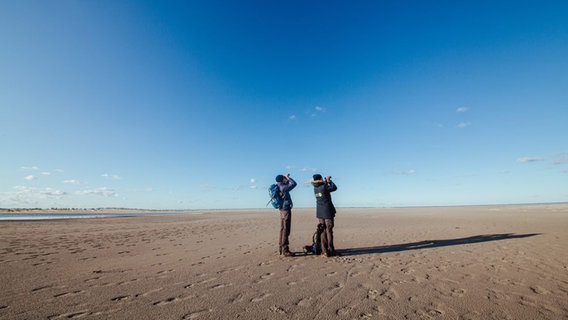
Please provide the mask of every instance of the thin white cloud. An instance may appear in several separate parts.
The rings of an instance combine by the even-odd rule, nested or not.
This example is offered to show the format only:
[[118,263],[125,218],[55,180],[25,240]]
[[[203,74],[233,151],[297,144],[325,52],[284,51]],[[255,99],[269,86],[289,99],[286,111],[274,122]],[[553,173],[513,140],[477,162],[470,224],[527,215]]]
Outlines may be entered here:
[[255,178],[251,178],[250,181],[250,183],[256,183],[257,180]]
[[300,170],[303,172],[314,172],[318,169],[314,168],[310,168],[307,167],[303,168]]
[[470,109],[464,106],[463,106],[458,108],[457,107],[456,112],[460,113],[464,113],[468,111]]
[[98,188],[92,189],[77,191],[76,194],[79,195],[94,195],[108,197],[116,197],[117,195],[114,189],[113,189],[106,187],[102,187]]
[[64,191],[60,190],[56,190],[49,188],[45,188],[47,189],[41,190],[40,189],[39,194],[43,196],[50,197],[54,197],[59,198],[68,194]]
[[257,188],[257,186],[255,185],[248,187],[253,190],[256,190]]
[[203,191],[210,191],[217,188],[215,187],[217,186],[208,183],[204,183],[200,185],[199,184],[199,189]]
[[311,111],[310,109],[309,113],[311,116],[312,117],[316,117],[320,114],[326,112],[326,109],[320,106],[315,106]]
[[568,153],[560,153],[553,155],[551,160],[554,165],[557,165],[564,164],[568,163]]
[[399,175],[412,175],[416,174],[416,171],[413,169],[408,169],[410,170],[400,171],[396,173]]
[[40,169],[36,166],[22,166],[21,169],[24,170],[32,170],[36,171]]
[[528,163],[541,161],[545,160],[543,158],[535,157],[522,157],[517,159],[517,162],[522,163]]
[[297,119],[297,116],[295,115],[291,115],[287,118],[289,118],[289,120],[293,121]]
[[24,179],[29,181],[36,180],[37,178],[37,177],[33,175],[29,175],[25,177],[24,178]]
[[148,188],[132,189],[126,189],[127,192],[144,193],[147,192],[153,192],[154,190],[153,188],[149,187]]
[[114,174],[105,173],[100,176],[104,177],[108,179],[115,180],[119,180],[123,179],[118,175]]
[[461,129],[471,126],[471,123],[469,122],[460,122],[457,126],[457,128]]
[[68,180],[61,181],[64,182],[62,183],[69,184],[78,185],[82,183],[78,180],[72,179]]
[[48,176],[52,174],[49,172],[42,172],[39,174],[46,176]]
[[41,202],[38,200],[47,199],[59,199],[63,197],[68,195],[67,192],[50,188],[36,188],[24,186],[17,186],[13,188],[13,191],[0,193],[0,202],[5,203],[9,203],[18,206],[36,205]]

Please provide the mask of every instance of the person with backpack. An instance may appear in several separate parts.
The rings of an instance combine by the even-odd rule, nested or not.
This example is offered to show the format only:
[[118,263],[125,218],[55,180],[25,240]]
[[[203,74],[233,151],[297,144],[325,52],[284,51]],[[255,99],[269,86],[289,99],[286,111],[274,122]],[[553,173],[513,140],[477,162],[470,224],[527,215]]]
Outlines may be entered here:
[[289,174],[284,175],[277,175],[275,179],[282,199],[282,205],[279,209],[280,213],[281,223],[279,244],[280,250],[280,254],[286,256],[293,256],[293,254],[289,249],[289,237],[291,229],[292,210],[293,204],[291,197],[289,192],[296,187],[297,183],[291,178]]
[[336,210],[333,204],[330,193],[337,190],[337,186],[331,180],[331,176],[326,176],[324,180],[320,174],[315,174],[313,177],[312,184],[314,187],[314,192],[316,200],[316,216],[319,222],[318,232],[320,232],[321,246],[322,253],[327,257],[335,256],[339,255],[335,249],[333,236],[334,220]]

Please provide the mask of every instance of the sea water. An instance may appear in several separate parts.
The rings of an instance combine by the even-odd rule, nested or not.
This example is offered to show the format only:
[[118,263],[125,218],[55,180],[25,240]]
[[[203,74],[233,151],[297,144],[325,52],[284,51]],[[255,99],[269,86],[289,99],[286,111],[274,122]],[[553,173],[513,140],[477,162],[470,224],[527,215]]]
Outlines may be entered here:
[[93,218],[118,217],[135,216],[128,214],[0,214],[0,220],[41,220],[64,219],[70,219]]
[[196,214],[201,214],[201,212],[197,212],[185,213],[184,212],[174,213],[169,212],[167,213],[144,213],[110,214],[101,213],[93,214],[67,214],[63,213],[37,214],[0,214],[0,221],[8,221],[31,220],[42,220],[65,219],[73,219],[96,218],[121,217],[150,216],[169,216],[173,215]]

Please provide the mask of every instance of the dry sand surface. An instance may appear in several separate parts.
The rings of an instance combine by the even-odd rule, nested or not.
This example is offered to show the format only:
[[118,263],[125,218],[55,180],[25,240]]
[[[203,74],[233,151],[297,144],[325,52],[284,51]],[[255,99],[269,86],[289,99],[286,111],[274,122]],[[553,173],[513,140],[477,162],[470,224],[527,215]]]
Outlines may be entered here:
[[[0,319],[356,319],[568,319],[568,204],[538,205],[381,209],[339,209],[336,219],[336,245],[343,257],[306,256],[284,257],[277,254],[279,219],[277,210],[243,210],[210,212],[202,215],[156,216],[37,221],[0,221]],[[316,225],[313,209],[295,209],[293,214],[291,244],[293,251],[300,252],[303,246],[309,244]]]

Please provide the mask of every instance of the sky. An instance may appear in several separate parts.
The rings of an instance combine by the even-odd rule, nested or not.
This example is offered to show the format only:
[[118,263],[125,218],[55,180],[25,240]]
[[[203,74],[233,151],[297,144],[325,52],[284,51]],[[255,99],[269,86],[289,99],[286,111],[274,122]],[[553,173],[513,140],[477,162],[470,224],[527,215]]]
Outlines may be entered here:
[[291,192],[296,207],[314,207],[313,188],[308,184],[314,174],[330,175],[339,188],[332,196],[337,207],[383,207],[568,202],[568,1],[379,1],[108,1],[0,1],[0,208],[111,207],[158,209],[203,209],[266,208],[269,187],[277,174],[289,173],[299,186]]

